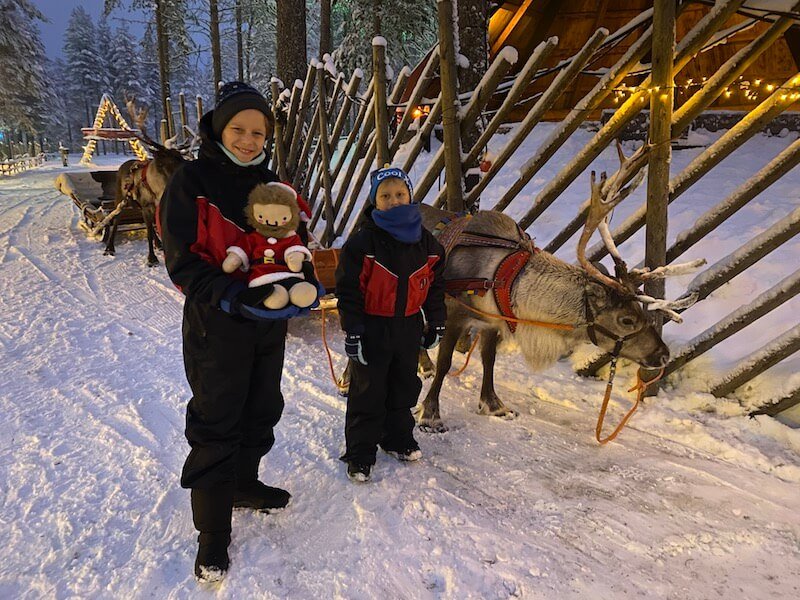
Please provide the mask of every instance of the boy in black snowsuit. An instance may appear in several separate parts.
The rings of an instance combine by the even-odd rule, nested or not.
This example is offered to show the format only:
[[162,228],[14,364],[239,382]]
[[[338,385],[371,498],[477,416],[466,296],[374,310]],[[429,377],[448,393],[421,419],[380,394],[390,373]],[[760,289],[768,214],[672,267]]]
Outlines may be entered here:
[[202,139],[198,160],[188,162],[175,173],[159,206],[159,216],[167,269],[172,280],[186,294],[183,322],[183,349],[185,370],[193,395],[187,406],[185,433],[191,448],[182,471],[181,486],[190,489],[194,525],[200,533],[195,573],[202,580],[222,579],[229,566],[227,550],[230,540],[232,507],[239,507],[268,511],[285,507],[291,497],[287,491],[263,484],[257,479],[260,459],[270,450],[275,440],[273,429],[281,417],[284,401],[280,387],[288,321],[277,319],[249,292],[244,273],[226,274],[220,266],[237,228],[250,232],[244,211],[250,191],[258,184],[278,181],[278,176],[267,167],[264,145],[272,130],[272,114],[263,95],[245,83],[231,82],[221,88],[216,106],[199,122]]
[[419,347],[428,349],[437,345],[444,333],[446,314],[444,299],[444,249],[422,225],[418,204],[412,203],[412,186],[407,174],[399,168],[383,168],[372,173],[368,208],[361,229],[350,237],[343,247],[336,275],[336,287],[341,325],[346,335],[345,348],[350,361],[350,382],[345,425],[347,475],[353,481],[367,481],[376,459],[377,445],[400,460],[413,461],[422,457],[413,435],[414,421],[411,412],[422,388],[417,373]]

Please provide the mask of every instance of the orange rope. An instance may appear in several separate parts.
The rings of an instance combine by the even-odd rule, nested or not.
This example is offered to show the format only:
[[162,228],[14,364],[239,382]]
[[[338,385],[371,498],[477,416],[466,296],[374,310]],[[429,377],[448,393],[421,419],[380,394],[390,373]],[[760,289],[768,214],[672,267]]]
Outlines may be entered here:
[[637,383],[627,391],[631,392],[637,390],[637,397],[634,404],[611,434],[605,438],[601,439],[601,435],[603,424],[613,385],[613,381],[615,369],[614,363],[607,383],[603,401],[598,418],[595,434],[597,442],[603,445],[617,437],[617,436],[637,409],[648,387],[662,378],[665,370],[663,367],[657,376],[648,381],[643,381],[640,376],[639,371],[637,371]]
[[451,296],[453,299],[467,309],[482,316],[528,325],[554,329],[563,330],[574,330],[575,326],[570,324],[554,323],[516,318],[517,317],[509,317],[486,312],[468,305],[455,296]]
[[345,389],[339,382],[336,377],[332,357],[327,340],[326,329],[326,312],[323,307],[321,310],[322,326],[322,337],[324,346],[327,356],[331,377],[334,384],[340,392]]
[[475,339],[474,339],[468,352],[466,358],[464,365],[458,370],[454,372],[448,372],[448,376],[457,377],[461,375],[467,367],[469,363],[472,354],[477,344],[478,340],[480,336],[480,333],[476,333]]

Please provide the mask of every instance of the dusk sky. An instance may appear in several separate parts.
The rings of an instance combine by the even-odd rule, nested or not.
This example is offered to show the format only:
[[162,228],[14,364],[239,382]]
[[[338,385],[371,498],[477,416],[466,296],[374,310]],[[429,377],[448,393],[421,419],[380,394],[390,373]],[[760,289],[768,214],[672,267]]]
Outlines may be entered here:
[[[77,6],[82,6],[93,18],[96,23],[103,10],[104,0],[30,0],[42,12],[49,21],[45,23],[38,22],[48,58],[62,57],[63,36],[72,10]],[[109,23],[113,31],[119,24],[122,17],[140,22],[145,19],[142,15],[128,9],[118,9],[109,16]],[[130,30],[140,37],[144,29],[143,25],[129,21]],[[130,0],[123,0],[123,6],[130,6]]]

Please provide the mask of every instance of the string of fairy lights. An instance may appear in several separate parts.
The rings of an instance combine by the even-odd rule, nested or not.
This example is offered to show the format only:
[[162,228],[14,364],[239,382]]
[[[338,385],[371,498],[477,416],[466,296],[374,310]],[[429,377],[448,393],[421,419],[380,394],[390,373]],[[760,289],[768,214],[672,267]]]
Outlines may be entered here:
[[[725,99],[742,100],[752,102],[763,100],[767,95],[771,95],[780,90],[786,91],[778,97],[782,101],[795,101],[800,99],[800,89],[796,86],[800,85],[800,77],[793,78],[789,85],[767,81],[763,78],[746,79],[741,75],[737,80],[723,90],[722,95]],[[688,78],[682,82],[678,82],[673,86],[641,86],[619,85],[613,89],[613,101],[615,105],[625,101],[631,96],[641,94],[641,101],[646,102],[652,94],[660,93],[662,99],[667,99],[669,90],[675,90],[678,96],[690,96],[709,82],[706,76],[699,79]],[[736,93],[739,98],[733,98]]]

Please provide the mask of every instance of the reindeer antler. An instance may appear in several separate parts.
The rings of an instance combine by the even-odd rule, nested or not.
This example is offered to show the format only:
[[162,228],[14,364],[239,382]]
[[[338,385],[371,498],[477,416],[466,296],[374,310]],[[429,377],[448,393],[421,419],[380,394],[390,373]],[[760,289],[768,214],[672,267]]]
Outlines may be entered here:
[[[645,268],[629,270],[616,245],[609,227],[608,218],[609,212],[638,187],[643,180],[644,174],[645,155],[650,149],[651,145],[647,142],[629,157],[625,157],[621,144],[617,140],[617,149],[620,161],[620,168],[610,180],[602,172],[600,183],[596,183],[595,172],[591,172],[591,196],[590,207],[585,226],[578,244],[577,254],[579,262],[589,275],[626,295],[633,295],[650,310],[657,310],[672,320],[681,323],[682,319],[676,311],[686,309],[697,300],[697,294],[673,301],[658,299],[642,294],[638,289],[642,283],[649,280],[690,273],[706,263],[706,259],[698,259],[689,262],[658,267],[652,270]],[[604,274],[586,258],[585,253],[588,242],[595,230],[599,230],[601,237],[615,264],[616,277],[612,278]],[[627,187],[623,187],[629,179],[633,179]]]
[[136,96],[125,92],[125,102],[126,108],[137,128],[139,133],[134,134],[143,142],[153,148],[163,150],[165,147],[151,139],[146,132],[144,123],[149,111],[149,107],[137,108],[135,104]]
[[[591,199],[584,229],[579,240],[577,250],[578,261],[590,276],[626,294],[630,294],[634,291],[625,286],[622,274],[627,272],[627,268],[614,243],[608,228],[607,219],[609,212],[635,190],[644,178],[642,158],[650,149],[650,143],[645,143],[631,157],[625,157],[621,144],[617,140],[617,149],[620,160],[620,168],[609,181],[605,172],[601,173],[600,183],[596,183],[596,173],[591,171]],[[603,273],[586,258],[586,247],[590,238],[598,228],[615,262],[617,270],[617,278],[611,278]],[[623,187],[634,172],[633,180],[627,187]]]

